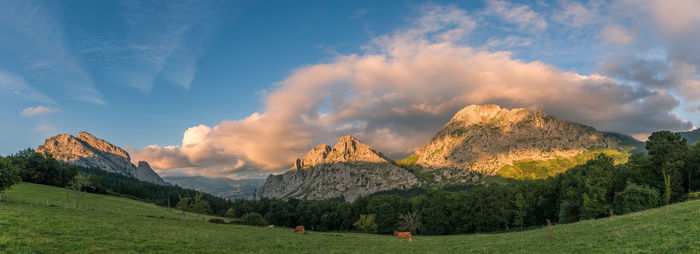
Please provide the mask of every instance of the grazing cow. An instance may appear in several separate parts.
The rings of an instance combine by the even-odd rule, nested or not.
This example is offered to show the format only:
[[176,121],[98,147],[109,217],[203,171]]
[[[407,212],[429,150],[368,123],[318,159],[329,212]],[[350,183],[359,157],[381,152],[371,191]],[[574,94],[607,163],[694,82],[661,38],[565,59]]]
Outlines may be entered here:
[[412,236],[411,232],[402,232],[394,231],[394,235],[396,235],[399,240],[402,241],[404,239],[408,239],[408,241],[412,241]]
[[273,224],[271,225],[269,225],[268,228],[275,228],[275,225]]
[[304,226],[298,226],[294,229],[294,233],[300,232],[301,234],[305,234],[305,230]]

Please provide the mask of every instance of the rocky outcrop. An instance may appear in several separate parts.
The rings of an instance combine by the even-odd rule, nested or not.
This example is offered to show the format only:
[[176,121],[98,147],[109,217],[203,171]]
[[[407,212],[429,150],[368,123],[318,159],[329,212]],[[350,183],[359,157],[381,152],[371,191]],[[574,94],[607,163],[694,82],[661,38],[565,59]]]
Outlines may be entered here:
[[556,117],[545,115],[541,111],[533,112],[520,108],[510,110],[494,105],[471,105],[460,110],[436,135],[430,142],[418,150],[412,157],[416,164],[421,166],[428,171],[440,170],[440,176],[448,178],[459,177],[468,177],[474,173],[482,175],[494,174],[502,167],[515,161],[527,159],[536,160],[543,160],[552,159],[558,156],[569,157],[593,148],[600,148],[623,149],[622,141],[618,137],[598,131],[592,127],[566,121]]
[[398,189],[405,189],[419,185],[418,179],[410,172],[403,168],[396,166],[392,161],[370,147],[351,136],[342,136],[335,146],[321,145],[314,148],[301,158],[297,159],[291,169],[282,175],[272,175],[268,177],[264,185],[256,191],[254,198],[270,197],[275,198],[286,198],[291,197],[309,199],[325,199],[343,196],[348,201],[353,201],[358,197],[385,190]]
[[128,153],[124,150],[92,135],[86,132],[80,132],[77,138],[68,134],[60,134],[46,140],[44,144],[39,146],[36,151],[42,153],[47,152],[51,154],[58,160],[79,166],[88,167],[95,167],[110,172],[118,173],[130,176],[140,180],[163,185],[167,184],[151,168],[145,161],[138,162],[138,167],[131,163],[131,159]]

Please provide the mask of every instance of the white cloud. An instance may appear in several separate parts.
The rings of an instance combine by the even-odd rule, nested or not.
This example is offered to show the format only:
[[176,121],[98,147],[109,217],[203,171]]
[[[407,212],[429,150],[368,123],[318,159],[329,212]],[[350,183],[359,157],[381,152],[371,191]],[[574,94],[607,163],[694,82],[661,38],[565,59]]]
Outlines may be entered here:
[[34,107],[28,107],[22,110],[20,114],[21,116],[26,117],[36,116],[37,115],[50,114],[58,111],[58,109],[57,108],[53,108],[41,106],[38,106]]
[[532,10],[528,5],[513,4],[505,1],[495,0],[488,0],[487,2],[486,13],[499,16],[508,22],[518,24],[520,29],[528,31],[541,31],[547,28],[547,23],[543,16]]
[[649,90],[626,85],[601,75],[584,75],[563,71],[555,67],[538,61],[526,62],[513,58],[509,52],[491,52],[460,44],[460,37],[465,37],[474,26],[466,11],[440,6],[425,10],[425,15],[417,19],[413,26],[375,39],[362,54],[340,55],[330,62],[303,67],[295,70],[274,89],[266,93],[264,111],[236,121],[225,121],[213,127],[201,125],[190,128],[183,135],[182,145],[175,147],[151,146],[131,153],[136,157],[154,162],[155,167],[166,170],[172,168],[192,174],[233,174],[237,172],[254,172],[260,169],[277,171],[289,167],[295,158],[299,157],[315,145],[335,142],[339,136],[350,133],[390,156],[406,155],[426,142],[459,109],[470,104],[496,103],[506,107],[524,107],[532,110],[541,109],[546,113],[606,130],[635,134],[646,133],[659,129],[689,129],[692,125],[669,112],[678,106],[678,100],[662,90]]

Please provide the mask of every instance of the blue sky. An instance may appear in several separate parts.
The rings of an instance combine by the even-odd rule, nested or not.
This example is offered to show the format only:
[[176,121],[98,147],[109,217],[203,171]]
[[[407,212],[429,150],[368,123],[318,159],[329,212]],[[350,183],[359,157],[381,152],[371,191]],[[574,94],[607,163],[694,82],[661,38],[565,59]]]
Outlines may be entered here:
[[[147,160],[167,174],[178,174],[239,177],[260,175],[286,168],[285,163],[317,144],[334,142],[337,136],[349,132],[395,156],[404,156],[430,137],[457,109],[471,103],[497,103],[505,106],[535,109],[610,131],[626,133],[641,137],[656,129],[686,130],[700,124],[700,62],[697,48],[690,42],[699,39],[700,18],[694,11],[699,5],[691,0],[627,2],[585,1],[323,1],[30,1],[0,0],[0,145],[0,155],[39,145],[54,134],[87,131],[122,147],[129,147],[133,156]],[[443,90],[429,99],[404,91],[433,85]],[[549,96],[535,93],[516,96],[509,92],[528,86],[527,91],[547,91]],[[401,100],[387,99],[372,105],[369,99],[398,94]],[[451,62],[458,61],[454,70],[430,69]],[[493,72],[496,76],[487,80],[471,78]],[[401,85],[423,79],[416,87]],[[413,107],[423,111],[395,113]],[[407,77],[401,69],[415,70]],[[456,74],[474,73],[465,78]]]

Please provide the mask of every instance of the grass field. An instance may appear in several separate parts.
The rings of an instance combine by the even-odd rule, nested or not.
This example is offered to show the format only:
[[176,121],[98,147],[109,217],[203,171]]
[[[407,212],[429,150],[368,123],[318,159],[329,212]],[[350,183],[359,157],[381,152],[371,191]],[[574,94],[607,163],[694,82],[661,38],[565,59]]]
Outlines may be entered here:
[[[173,218],[169,218],[167,209],[150,204],[112,196],[85,194],[83,203],[88,207],[83,209],[65,208],[65,190],[53,187],[26,183],[21,183],[4,192],[11,198],[8,203],[4,194],[0,205],[0,253],[694,253],[700,253],[700,201],[691,201],[628,215],[517,232],[443,236],[415,236],[412,242],[399,242],[392,236],[352,233],[310,232],[305,235],[293,234],[290,228],[269,228],[222,224],[212,224],[187,214],[184,221],[179,213],[173,213]],[[35,200],[43,200],[43,206],[37,206]],[[46,200],[56,205],[46,207]]]

